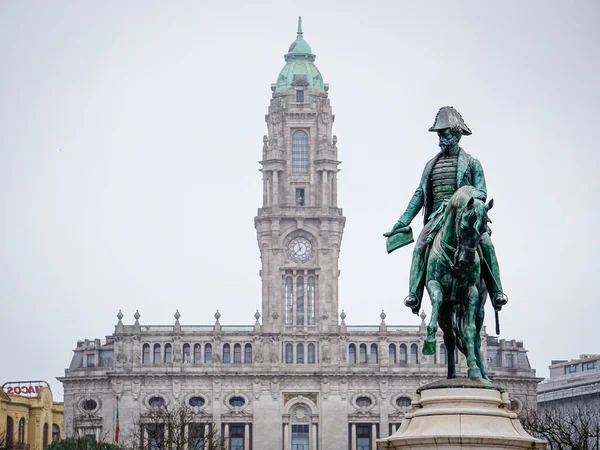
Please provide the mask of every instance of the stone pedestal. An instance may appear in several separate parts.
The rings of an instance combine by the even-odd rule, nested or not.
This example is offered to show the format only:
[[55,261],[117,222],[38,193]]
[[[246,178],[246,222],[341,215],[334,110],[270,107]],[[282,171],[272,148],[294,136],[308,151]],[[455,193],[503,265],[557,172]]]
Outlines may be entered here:
[[500,387],[464,379],[438,381],[422,387],[418,390],[415,399],[400,428],[392,436],[376,441],[381,449],[442,449],[447,450],[470,449],[491,449],[495,450],[518,449],[546,449],[546,443],[529,435],[522,427],[515,413],[509,410],[510,403],[507,393]]

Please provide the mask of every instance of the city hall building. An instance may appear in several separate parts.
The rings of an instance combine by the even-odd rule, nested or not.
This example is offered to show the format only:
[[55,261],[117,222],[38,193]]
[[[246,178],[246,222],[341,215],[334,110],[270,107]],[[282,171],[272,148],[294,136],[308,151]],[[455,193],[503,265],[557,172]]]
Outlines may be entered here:
[[[271,88],[271,97],[266,118],[268,133],[263,140],[261,167],[264,193],[254,222],[261,259],[262,305],[252,325],[222,325],[218,311],[207,325],[182,325],[177,311],[174,323],[156,326],[144,324],[141,313],[126,321],[120,311],[114,331],[103,340],[80,340],[63,379],[66,429],[98,436],[114,437],[116,404],[118,396],[122,440],[136,422],[157,405],[186,404],[202,413],[204,425],[215,427],[226,440],[229,450],[337,450],[375,450],[375,438],[389,436],[400,424],[416,389],[421,385],[446,376],[446,350],[440,333],[436,355],[424,356],[420,350],[426,334],[425,314],[419,326],[387,325],[383,311],[378,325],[347,325],[338,294],[339,255],[346,218],[338,203],[338,140],[331,130],[335,119],[329,97],[329,87],[314,63],[315,57],[302,32],[300,21],[297,36],[285,56],[285,64]],[[514,409],[536,404],[537,379],[522,343],[483,336],[482,349],[491,377],[510,391]],[[463,377],[467,367],[461,355],[458,368]],[[208,428],[198,427],[199,434]]]

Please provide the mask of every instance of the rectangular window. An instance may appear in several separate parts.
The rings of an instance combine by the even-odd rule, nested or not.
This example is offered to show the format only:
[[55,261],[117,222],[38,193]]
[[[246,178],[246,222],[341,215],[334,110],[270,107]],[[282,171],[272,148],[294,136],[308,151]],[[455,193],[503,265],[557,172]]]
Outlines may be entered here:
[[587,370],[595,370],[596,368],[596,361],[591,361],[593,362],[587,362],[582,364],[582,368],[584,371]]
[[189,438],[189,443],[188,450],[205,450],[204,441],[204,424],[196,423],[191,423],[188,428]]
[[309,425],[300,425],[292,424],[292,433],[291,450],[309,450]]
[[296,197],[295,195],[296,201],[296,206],[305,206],[305,189],[303,188],[296,188]]
[[86,358],[86,363],[87,367],[94,367],[95,365],[95,355],[93,354],[88,354]]
[[505,357],[506,367],[509,368],[513,368],[514,366],[514,358],[512,354],[506,354]]
[[304,91],[302,90],[297,90],[296,93],[296,102],[301,103],[305,102],[304,101]]
[[371,425],[369,424],[362,425],[356,424],[356,437],[357,443],[356,441],[357,447],[356,445],[357,450],[371,450]]
[[148,426],[148,444],[149,450],[164,450],[164,426],[160,424],[153,424]]
[[572,373],[576,373],[577,371],[577,365],[570,365],[569,367],[569,371],[567,372]]
[[230,439],[230,443],[229,450],[244,450],[244,425],[238,424],[231,424],[229,427]]

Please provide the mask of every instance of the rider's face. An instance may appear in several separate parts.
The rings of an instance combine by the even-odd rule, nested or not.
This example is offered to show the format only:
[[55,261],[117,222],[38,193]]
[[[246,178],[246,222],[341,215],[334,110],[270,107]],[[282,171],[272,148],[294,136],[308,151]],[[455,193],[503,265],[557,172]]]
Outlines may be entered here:
[[458,143],[460,139],[460,133],[454,133],[448,128],[443,130],[438,131],[439,143],[439,147],[443,150],[448,150],[454,148]]

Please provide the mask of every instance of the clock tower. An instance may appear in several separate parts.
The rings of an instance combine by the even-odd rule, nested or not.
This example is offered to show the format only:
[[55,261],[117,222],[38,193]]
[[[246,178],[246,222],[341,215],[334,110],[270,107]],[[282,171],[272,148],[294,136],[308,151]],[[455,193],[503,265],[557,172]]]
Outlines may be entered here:
[[321,75],[314,63],[315,57],[303,36],[301,18],[299,18],[297,36],[285,56],[285,64],[271,88],[272,96],[266,117],[268,135],[264,135],[261,165],[263,180],[263,203],[255,220],[261,260],[263,331],[268,333],[291,332],[332,332],[337,330],[338,318],[338,301],[339,255],[345,220],[342,211],[337,205],[337,176],[339,169],[337,138],[332,133],[334,118],[328,96],[329,85],[324,83]]

